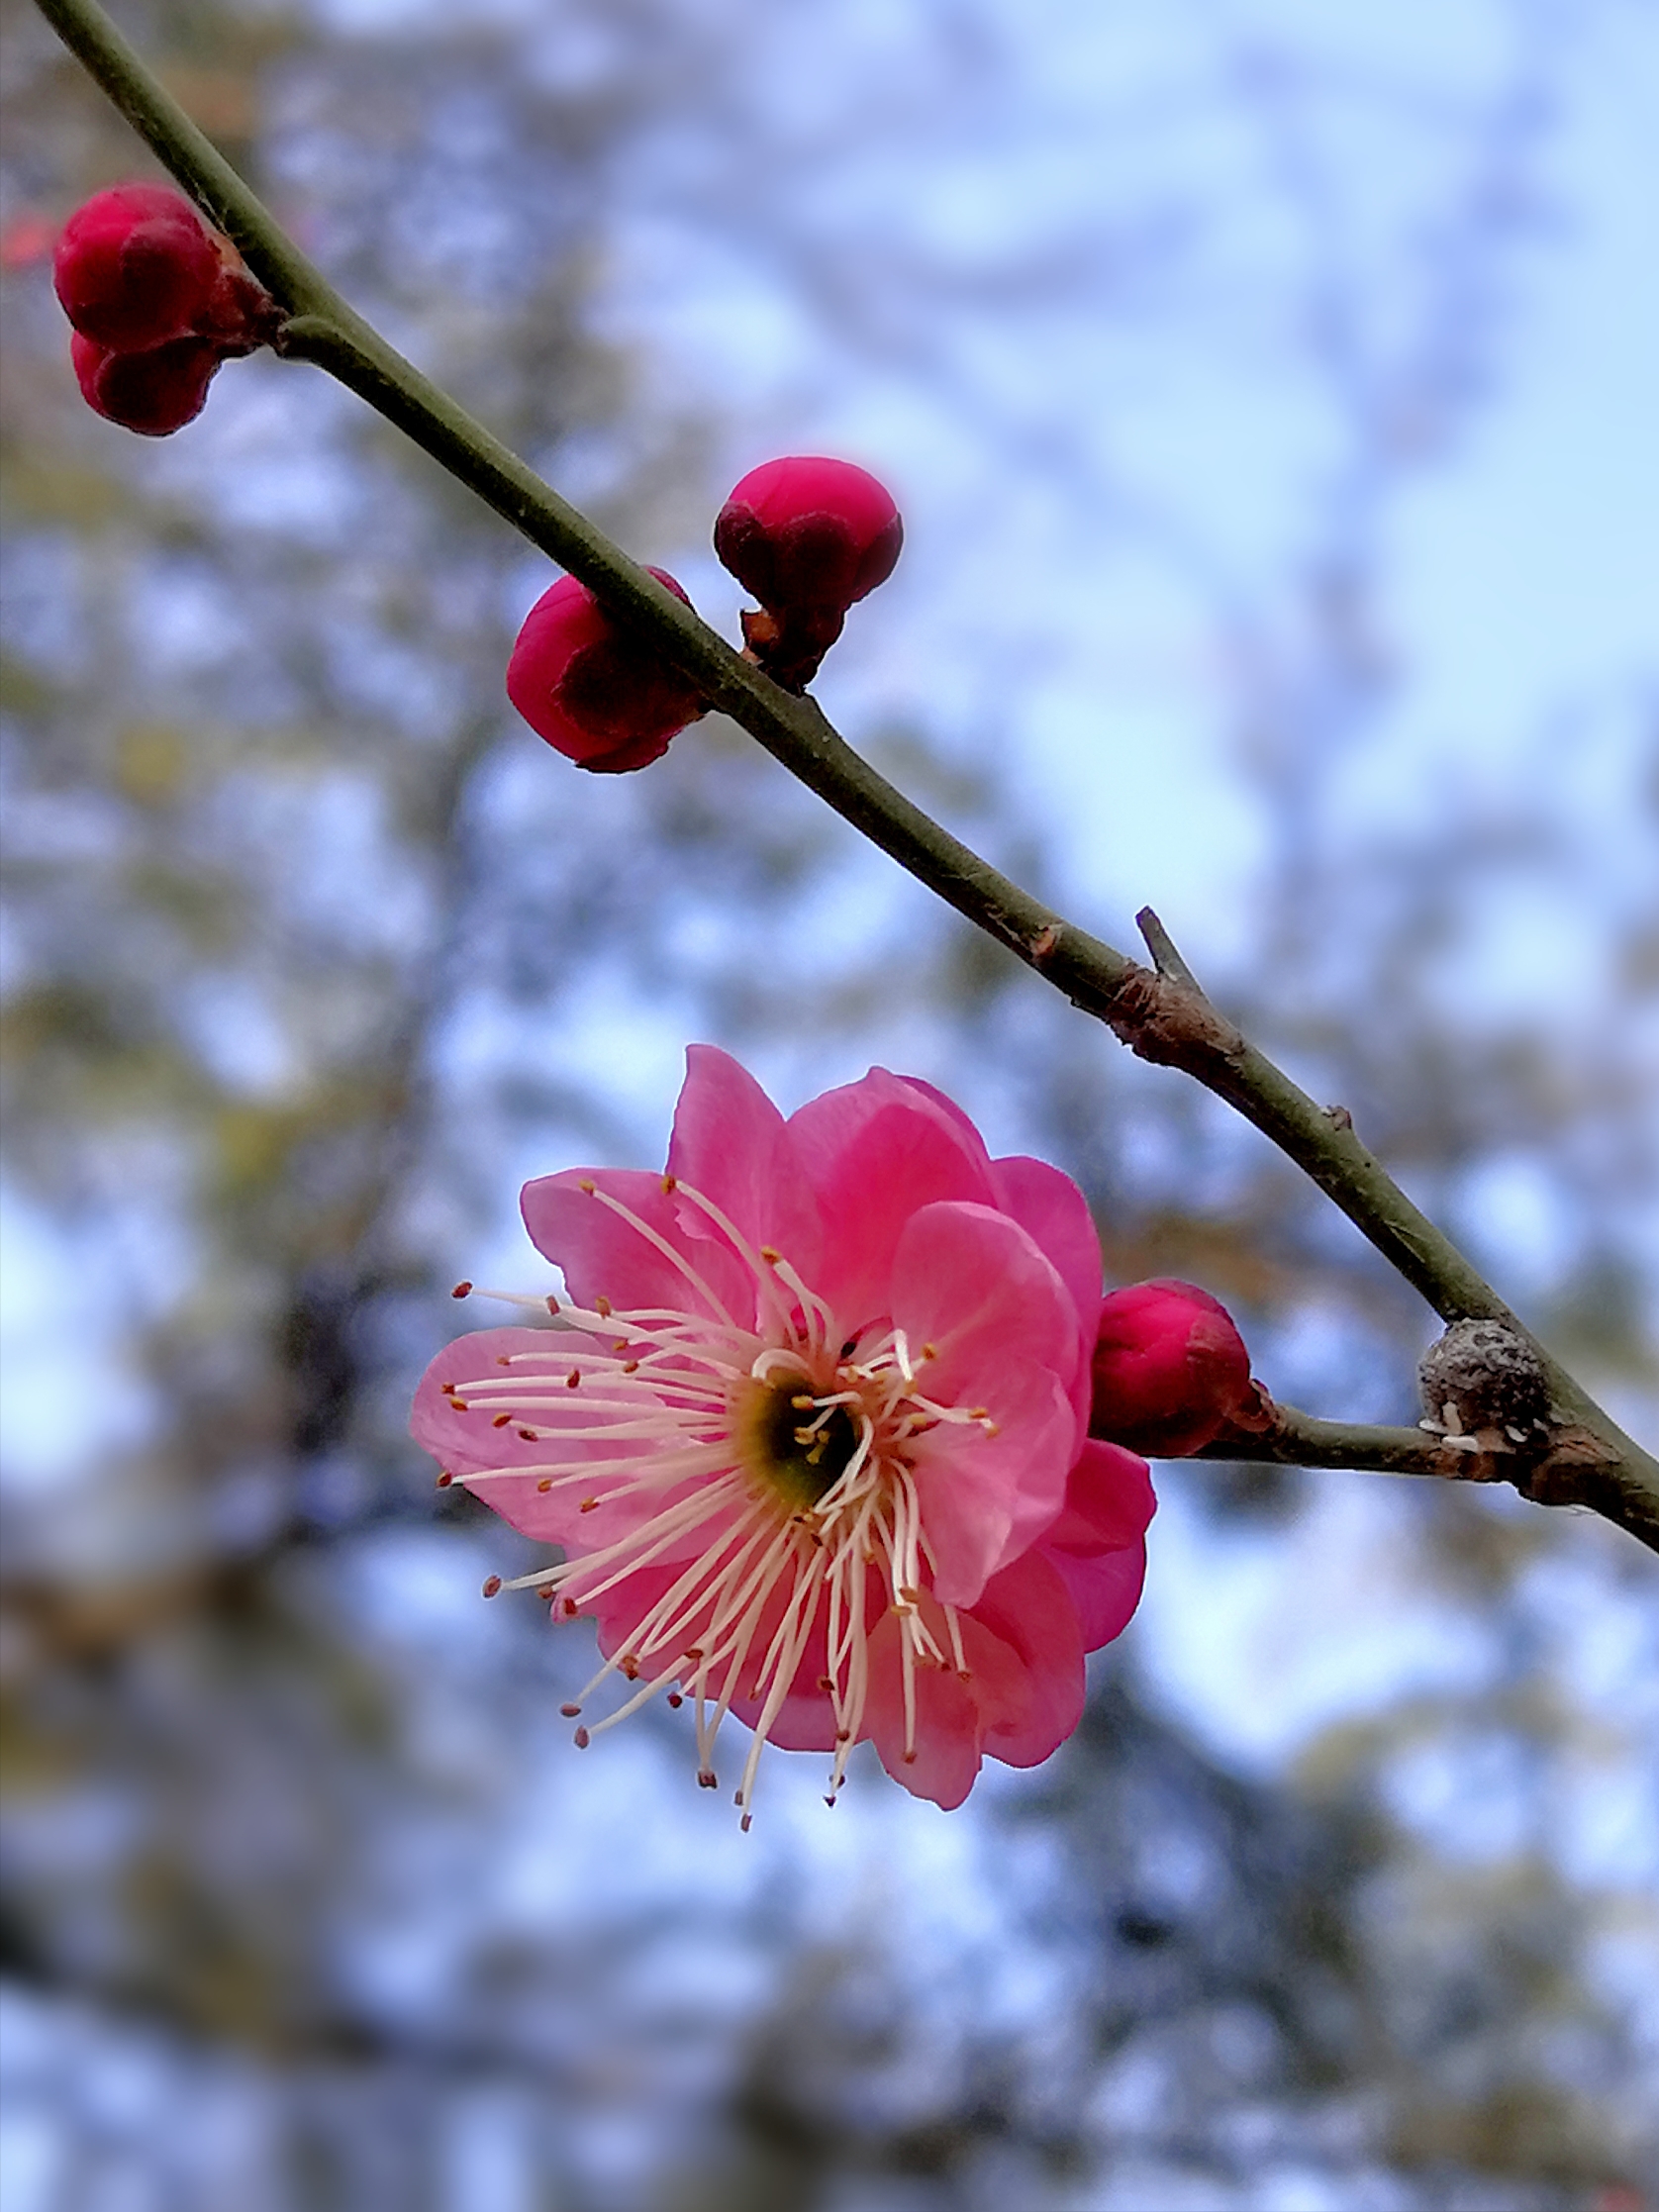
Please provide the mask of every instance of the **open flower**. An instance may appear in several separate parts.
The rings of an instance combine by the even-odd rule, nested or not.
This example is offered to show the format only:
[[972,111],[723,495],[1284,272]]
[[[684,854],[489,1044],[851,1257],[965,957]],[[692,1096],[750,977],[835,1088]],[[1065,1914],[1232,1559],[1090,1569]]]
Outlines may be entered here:
[[1023,1767],[1049,1756],[1082,1713],[1085,1654],[1119,1634],[1138,1601],[1152,1497],[1144,1462],[1086,1433],[1102,1276],[1086,1202],[1065,1175],[1031,1158],[993,1159],[963,1113],[929,1086],[878,1070],[784,1118],[740,1066],[715,1047],[693,1046],[665,1172],[574,1170],[529,1183],[522,1203],[532,1240],[562,1269],[572,1303],[531,1299],[545,1323],[464,1336],[432,1365],[416,1398],[413,1431],[441,1464],[526,1534],[564,1547],[564,1563],[525,1579],[563,1616],[594,1614],[604,1661],[582,1702],[615,1674],[636,1686],[579,1744],[659,1693],[694,1702],[700,1780],[714,1787],[714,1741],[729,1712],[754,1731],[736,1793],[746,1824],[762,1743],[830,1752],[832,1802],[854,1742],[868,1738],[895,1779],[945,1807],[964,1799],[986,1755]]

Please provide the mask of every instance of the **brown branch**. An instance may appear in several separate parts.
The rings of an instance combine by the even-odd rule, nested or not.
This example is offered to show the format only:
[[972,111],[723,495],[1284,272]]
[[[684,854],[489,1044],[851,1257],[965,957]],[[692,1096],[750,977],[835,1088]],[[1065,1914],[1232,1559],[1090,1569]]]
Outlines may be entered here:
[[[1494,1429],[1454,1438],[1430,1429],[1323,1420],[1289,1405],[1273,1404],[1265,1426],[1230,1430],[1190,1456],[1210,1460],[1350,1470],[1480,1484],[1508,1482],[1535,1503],[1580,1505],[1616,1519],[1604,1502],[1616,1483],[1616,1462],[1607,1442],[1588,1428],[1560,1421],[1521,1443]],[[1659,1550],[1659,1521],[1632,1526],[1630,1532]]]

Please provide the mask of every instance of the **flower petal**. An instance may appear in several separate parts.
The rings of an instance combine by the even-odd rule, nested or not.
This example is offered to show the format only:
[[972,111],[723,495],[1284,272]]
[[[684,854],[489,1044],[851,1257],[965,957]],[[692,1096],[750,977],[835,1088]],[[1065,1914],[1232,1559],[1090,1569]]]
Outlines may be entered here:
[[[877,1626],[869,1641],[869,1687],[862,1732],[871,1740],[886,1772],[913,1793],[950,1810],[964,1801],[982,1766],[979,1708],[969,1687],[954,1673],[933,1667],[917,1667],[913,1678],[916,1718],[913,1757],[906,1758],[906,1722],[901,1625],[890,1610]],[[975,1663],[987,1656],[976,1643]]]
[[561,1269],[573,1300],[590,1307],[602,1296],[620,1309],[658,1308],[724,1319],[745,1329],[754,1323],[755,1296],[752,1275],[725,1248],[688,1234],[674,1197],[664,1190],[664,1177],[634,1170],[568,1170],[527,1183],[521,1195],[522,1213],[534,1244]]
[[906,1330],[914,1358],[932,1347],[918,1379],[927,1395],[946,1404],[988,1404],[1034,1364],[1068,1386],[1085,1339],[1075,1303],[1051,1261],[1020,1224],[988,1204],[946,1201],[920,1206],[906,1223],[893,1260],[889,1310],[896,1326]]
[[[769,1245],[780,1251],[809,1282],[819,1270],[822,1222],[816,1199],[798,1161],[785,1118],[746,1070],[718,1047],[695,1044],[687,1049],[688,1072],[676,1109],[667,1172],[715,1202],[753,1248]],[[701,1242],[720,1239],[721,1233],[691,1199],[678,1200],[679,1218],[687,1235]]]
[[889,1314],[889,1285],[894,1255],[910,1217],[930,1202],[956,1199],[994,1204],[995,1195],[986,1148],[956,1108],[944,1108],[927,1089],[875,1068],[862,1081],[826,1094],[797,1110],[788,1123],[798,1162],[817,1197],[825,1224],[823,1259],[814,1287],[826,1296],[848,1332]]
[[998,1204],[1025,1229],[1059,1273],[1075,1303],[1082,1331],[1081,1357],[1069,1385],[1086,1425],[1092,1387],[1088,1358],[1093,1348],[1103,1295],[1102,1265],[1098,1234],[1084,1195],[1067,1175],[1040,1160],[1011,1155],[991,1163]]
[[[431,1363],[417,1392],[411,1418],[411,1434],[461,1482],[520,1467],[537,1470],[520,1476],[506,1473],[479,1486],[478,1493],[513,1526],[542,1542],[562,1542],[578,1501],[567,1491],[540,1491],[537,1486],[554,1446],[544,1437],[523,1435],[526,1422],[516,1418],[496,1426],[489,1388],[501,1385],[508,1373],[504,1361],[556,1357],[576,1367],[583,1353],[599,1349],[583,1332],[509,1327],[470,1333],[451,1344]],[[584,1447],[584,1456],[594,1459],[592,1489],[603,1481],[605,1453],[619,1450],[601,1443]],[[537,1429],[559,1419],[570,1426],[582,1415],[557,1405],[545,1414],[537,1407]]]
[[[1010,1766],[1029,1767],[1046,1758],[1072,1732],[1081,1717],[1085,1695],[1084,1637],[1064,1578],[1040,1551],[1025,1553],[992,1578],[964,1623],[964,1648],[972,1672],[977,1644],[968,1632],[970,1624],[996,1638],[1017,1662],[1011,1671],[1001,1666],[981,1689],[977,1674],[971,1678],[981,1706],[984,1750]],[[999,1702],[993,1702],[991,1691],[1007,1683]]]
[[1038,1549],[1063,1578],[1081,1621],[1085,1650],[1096,1650],[1120,1634],[1137,1605],[1145,1570],[1144,1532],[1157,1506],[1145,1461],[1121,1447],[1090,1439],[1069,1475],[1063,1510],[1044,1534]]

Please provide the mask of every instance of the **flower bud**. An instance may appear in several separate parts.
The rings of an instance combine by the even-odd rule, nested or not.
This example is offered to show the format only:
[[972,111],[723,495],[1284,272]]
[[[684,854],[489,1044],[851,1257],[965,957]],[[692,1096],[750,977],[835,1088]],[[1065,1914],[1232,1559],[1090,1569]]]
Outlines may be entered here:
[[1227,1310],[1203,1289],[1177,1280],[1157,1279],[1111,1293],[1103,1300],[1093,1364],[1093,1400],[1089,1433],[1148,1456],[1181,1457],[1197,1450],[1220,1434],[1234,1413],[1255,1407],[1249,1355]]
[[[507,671],[507,694],[520,715],[549,745],[579,766],[597,772],[619,772],[641,767],[661,756],[675,734],[707,710],[694,685],[662,659],[647,640],[612,616],[576,577],[564,577],[541,596],[523,624]],[[654,567],[649,572],[688,605],[687,594],[668,573]]]
[[195,334],[216,303],[225,266],[215,237],[182,194],[163,186],[133,182],[100,192],[69,218],[54,253],[53,276],[58,298],[76,331],[106,350],[140,351]]
[[144,435],[161,436],[181,429],[202,411],[210,383],[224,356],[211,339],[185,337],[142,351],[108,351],[77,332],[71,338],[71,360],[83,396],[95,412],[126,429]]
[[774,615],[843,613],[891,575],[902,545],[902,523],[891,495],[871,474],[849,462],[830,458],[784,457],[753,469],[733,490],[716,522],[714,540],[718,558],[765,608]]

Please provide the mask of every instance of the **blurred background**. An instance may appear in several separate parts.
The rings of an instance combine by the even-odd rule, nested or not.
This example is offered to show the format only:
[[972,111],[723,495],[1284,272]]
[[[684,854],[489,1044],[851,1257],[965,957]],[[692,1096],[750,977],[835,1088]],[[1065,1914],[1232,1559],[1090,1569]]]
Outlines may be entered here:
[[[879,1061],[946,1086],[993,1142],[1061,1162],[1091,1194],[1113,1279],[1188,1275],[1231,1303],[1272,1391],[1324,1415],[1407,1420],[1430,1315],[1270,1149],[1177,1075],[1144,1068],[881,861],[728,724],[700,724],[648,776],[582,778],[510,717],[501,673],[548,566],[322,374],[265,358],[227,367],[199,424],[159,444],[125,436],[79,403],[49,279],[53,229],[85,194],[150,164],[23,0],[5,0],[5,1061],[0,2191],[8,2211],[856,2212],[1435,2208],[1634,2212],[1659,2201],[1659,1632],[1650,1557],[1597,1520],[1405,1481],[1202,1464],[1164,1468],[1142,1613],[1098,1667],[1085,1727],[1043,1770],[991,1773],[950,1817],[861,1768],[831,1816],[812,1757],[771,1756],[754,1833],[693,1782],[689,1731],[664,1709],[575,1758],[556,1706],[588,1673],[591,1632],[477,1588],[529,1555],[406,1440],[412,1383],[457,1324],[453,1279],[549,1287],[515,1221],[520,1180],[566,1164],[659,1162],[689,1038],[731,1046],[787,1106]],[[852,619],[817,689],[853,740],[957,830],[1122,946],[1150,900],[1217,998],[1360,1132],[1636,1434],[1659,1428],[1659,599],[1658,18],[1645,0],[916,0],[120,1],[121,24],[330,274],[423,366],[734,636],[737,597],[708,551],[710,519],[738,473],[781,451],[846,452],[893,484],[909,526],[899,575]]]

